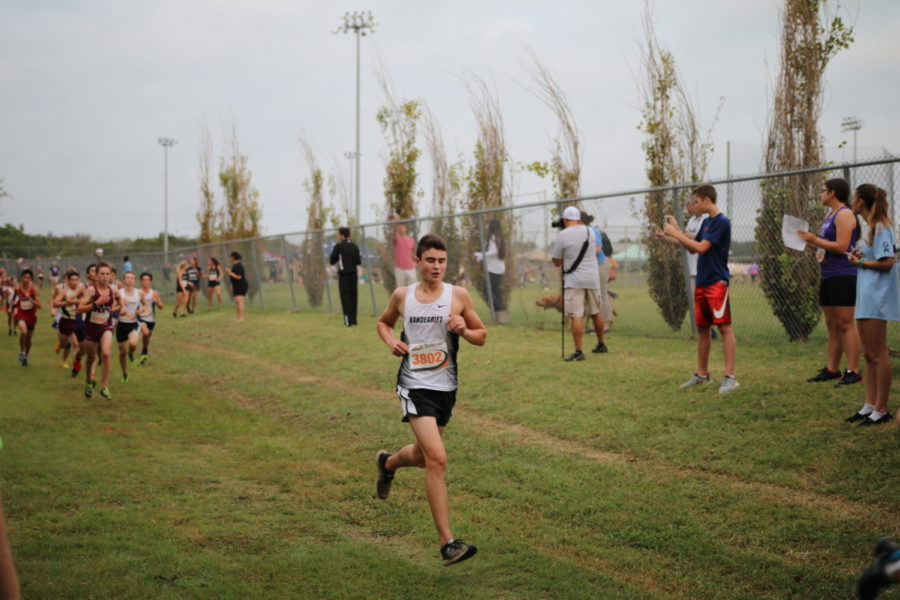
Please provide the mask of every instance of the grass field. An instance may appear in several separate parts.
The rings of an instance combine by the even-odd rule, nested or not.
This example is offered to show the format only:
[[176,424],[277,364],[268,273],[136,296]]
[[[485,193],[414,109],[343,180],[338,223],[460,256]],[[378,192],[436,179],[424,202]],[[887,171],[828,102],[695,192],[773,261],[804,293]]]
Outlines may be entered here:
[[[559,361],[559,333],[531,328],[490,327],[487,346],[462,348],[459,404],[447,433],[452,520],[455,533],[481,549],[473,560],[450,568],[441,567],[420,471],[399,472],[388,502],[373,498],[374,453],[379,447],[394,449],[411,438],[391,391],[397,364],[374,334],[374,319],[363,317],[359,328],[343,329],[338,315],[251,310],[246,324],[235,323],[230,309],[160,322],[148,367],[134,366],[131,382],[113,384],[113,400],[87,399],[53,356],[51,331],[43,314],[29,368],[17,366],[15,338],[0,338],[0,436],[0,486],[26,599],[219,598],[738,599],[846,599],[875,537],[900,530],[900,426],[860,429],[842,422],[861,404],[862,387],[837,390],[803,382],[823,363],[819,345],[756,344],[739,347],[739,390],[720,398],[712,387],[684,392],[676,388],[693,370],[694,343],[683,334],[640,336],[640,321],[648,318],[635,303],[621,330],[608,338],[611,354],[571,365]],[[721,375],[720,345],[714,344],[713,374]]]

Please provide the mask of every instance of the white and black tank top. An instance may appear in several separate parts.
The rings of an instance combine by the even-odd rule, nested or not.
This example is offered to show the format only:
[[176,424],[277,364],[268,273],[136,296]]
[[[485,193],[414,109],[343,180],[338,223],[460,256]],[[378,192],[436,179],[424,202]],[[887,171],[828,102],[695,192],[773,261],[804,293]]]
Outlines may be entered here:
[[139,315],[139,320],[141,321],[150,323],[155,322],[155,316],[156,306],[153,300],[154,298],[154,291],[152,288],[145,292],[142,287],[139,291],[140,295],[140,299],[144,313]]
[[398,375],[398,385],[410,389],[426,389],[442,391],[454,391],[457,387],[457,354],[459,342],[458,335],[452,333],[447,329],[453,293],[453,286],[444,282],[441,296],[432,303],[426,304],[419,303],[414,296],[419,283],[408,287],[403,313],[403,331],[400,338],[409,346],[409,352],[403,357]]

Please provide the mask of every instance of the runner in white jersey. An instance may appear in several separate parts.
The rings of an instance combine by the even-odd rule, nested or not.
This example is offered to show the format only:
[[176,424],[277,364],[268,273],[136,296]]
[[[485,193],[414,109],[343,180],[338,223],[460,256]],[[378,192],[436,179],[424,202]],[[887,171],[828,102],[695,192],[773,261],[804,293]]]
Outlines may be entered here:
[[67,360],[71,348],[74,347],[77,353],[79,349],[79,340],[76,335],[77,311],[84,289],[80,282],[80,277],[77,269],[71,268],[65,272],[62,284],[57,287],[51,302],[52,307],[59,312],[59,318],[57,326],[58,336],[57,346],[63,351],[61,368],[70,369]]
[[118,297],[121,310],[116,327],[116,339],[119,350],[119,360],[122,371],[122,382],[128,382],[128,364],[134,362],[134,353],[136,349],[140,331],[138,319],[138,314],[142,306],[140,290],[134,288],[135,274],[132,270],[124,274],[124,284],[118,292]]
[[[435,234],[427,234],[418,243],[415,262],[420,279],[420,283],[396,289],[377,324],[378,334],[395,356],[402,357],[397,386],[404,422],[409,422],[416,440],[393,454],[381,449],[376,454],[377,471],[376,494],[380,499],[387,499],[396,469],[407,467],[424,468],[427,497],[441,545],[440,552],[445,565],[455,564],[476,554],[477,548],[453,537],[449,522],[449,504],[445,478],[447,455],[442,439],[442,433],[450,418],[455,401],[457,385],[457,367],[456,358],[460,337],[472,344],[480,346],[486,342],[487,331],[474,309],[473,301],[467,290],[443,282],[447,264],[447,250],[444,240]],[[399,340],[394,335],[394,325],[402,316],[404,330]]]
[[142,348],[140,364],[145,365],[148,360],[148,354],[150,341],[156,324],[156,308],[163,309],[163,304],[159,293],[152,288],[152,275],[147,272],[141,274],[141,308],[138,313],[138,317],[140,324],[142,339]]

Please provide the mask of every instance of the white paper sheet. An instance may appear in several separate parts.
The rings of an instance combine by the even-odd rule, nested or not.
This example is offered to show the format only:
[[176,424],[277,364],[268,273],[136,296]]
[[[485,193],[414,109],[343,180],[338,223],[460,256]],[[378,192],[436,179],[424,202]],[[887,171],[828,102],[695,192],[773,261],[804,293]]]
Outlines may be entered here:
[[809,223],[805,220],[790,215],[784,214],[782,228],[782,239],[786,247],[799,251],[804,251],[808,245],[797,235],[797,231],[809,231]]

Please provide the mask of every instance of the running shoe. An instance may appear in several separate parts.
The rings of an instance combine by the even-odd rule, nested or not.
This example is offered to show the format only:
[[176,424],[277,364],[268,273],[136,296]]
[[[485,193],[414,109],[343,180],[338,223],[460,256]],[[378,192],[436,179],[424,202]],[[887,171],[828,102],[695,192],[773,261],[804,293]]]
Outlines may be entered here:
[[595,345],[596,346],[592,349],[592,353],[607,353],[608,349],[605,343],[599,343]]
[[108,387],[105,387],[101,389],[100,393],[101,397],[102,397],[107,400],[111,400],[111,393]]
[[841,379],[836,383],[834,387],[839,387],[843,386],[850,385],[863,381],[863,376],[858,372],[847,369],[844,373]]
[[854,423],[868,418],[868,414],[860,414],[858,411],[851,416],[845,419],[845,422],[850,423]]
[[18,359],[22,366],[26,366],[26,354],[20,352]]
[[858,597],[862,600],[874,600],[882,591],[893,583],[885,572],[885,568],[888,563],[900,560],[900,547],[893,538],[885,537],[878,540],[873,550],[874,562],[859,575],[856,584],[856,590]]
[[81,362],[77,360],[73,362],[73,367],[71,373],[71,375],[73,378],[78,376],[82,367]]
[[140,361],[140,365],[146,365],[148,361],[148,355],[146,354],[142,354],[141,357]]
[[395,471],[390,471],[386,469],[386,460],[391,456],[386,450],[382,449],[376,453],[376,466],[378,474],[375,488],[377,497],[382,500],[387,499],[395,475]]
[[830,371],[826,366],[819,371],[815,376],[807,379],[807,383],[815,383],[819,382],[832,380],[841,378],[841,374],[840,371]]
[[868,426],[883,425],[888,424],[894,419],[890,413],[884,413],[880,418],[874,420],[869,417],[862,421],[859,425],[864,427]]
[[733,376],[726,375],[723,378],[718,391],[719,394],[726,394],[732,391],[741,385]]
[[124,373],[121,379],[121,380],[123,383],[127,383],[128,379],[128,374],[126,373],[125,375]]
[[27,367],[28,365],[28,359],[27,355],[24,355],[21,362],[23,367]]
[[573,354],[568,357],[564,358],[564,361],[569,362],[585,361],[585,356],[581,350],[576,350]]
[[87,398],[92,398],[93,394],[93,386],[89,383],[85,385],[84,392],[84,396]]
[[442,546],[440,550],[444,566],[448,566],[462,561],[472,557],[477,553],[477,549],[474,545],[468,544],[461,540],[453,539]]
[[702,376],[694,372],[689,380],[682,384],[680,387],[682,389],[688,388],[707,383],[711,382],[710,376]]
[[64,361],[62,361],[61,364],[61,368],[65,369],[69,369],[70,368],[68,363]]

